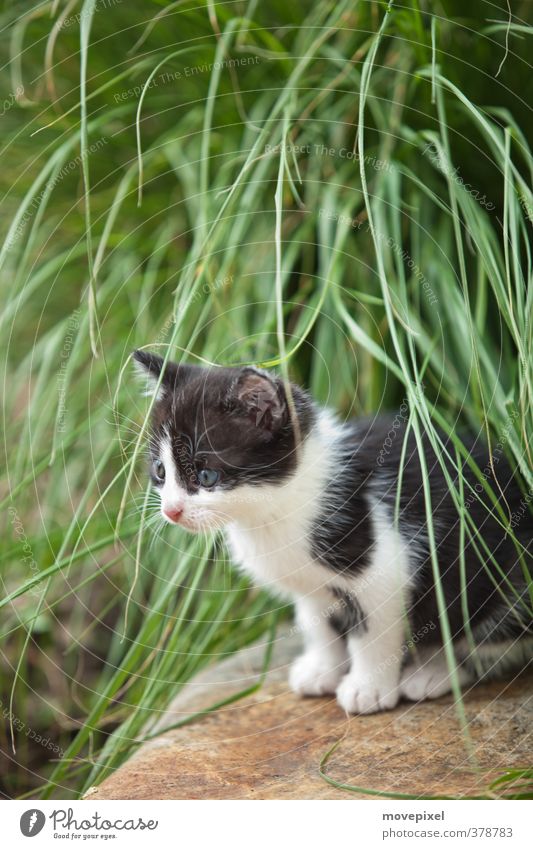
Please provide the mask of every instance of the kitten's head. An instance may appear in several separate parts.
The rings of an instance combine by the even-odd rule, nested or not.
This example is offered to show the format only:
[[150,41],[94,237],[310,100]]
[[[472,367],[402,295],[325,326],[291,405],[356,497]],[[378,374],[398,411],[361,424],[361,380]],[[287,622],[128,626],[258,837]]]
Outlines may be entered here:
[[276,486],[282,484],[295,472],[298,460],[297,444],[308,435],[315,419],[313,402],[298,386],[290,385],[295,414],[290,413],[283,382],[276,376],[252,367],[236,368],[205,367],[167,362],[162,374],[163,361],[158,355],[136,350],[133,355],[138,369],[147,379],[152,392],[159,385],[153,411],[150,441],[150,476],[160,495],[162,514],[166,520],[194,531],[216,528],[250,514],[252,505],[261,512],[262,494],[271,499]]

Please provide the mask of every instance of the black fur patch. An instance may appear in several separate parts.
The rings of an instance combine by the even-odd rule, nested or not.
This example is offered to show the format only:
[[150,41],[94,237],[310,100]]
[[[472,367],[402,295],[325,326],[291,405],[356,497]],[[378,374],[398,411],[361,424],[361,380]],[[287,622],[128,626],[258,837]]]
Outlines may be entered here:
[[332,591],[336,600],[333,611],[329,614],[329,622],[335,630],[340,636],[345,636],[354,631],[358,630],[363,631],[367,631],[367,626],[364,612],[353,594],[339,588],[333,588]]
[[[199,489],[197,473],[205,467],[220,472],[220,488],[230,489],[243,483],[259,486],[266,482],[280,483],[296,469],[296,437],[290,418],[283,382],[277,377],[253,368],[209,368],[168,362],[160,385],[161,397],[154,406],[150,443],[153,459],[159,458],[159,443],[169,435],[175,463],[182,484],[190,494]],[[306,438],[316,417],[314,404],[298,386],[290,386],[299,425],[298,438]],[[164,362],[159,356],[142,351],[136,351],[133,356],[154,382],[158,380]]]
[[[313,536],[314,551],[321,561],[336,571],[357,574],[368,565],[374,539],[368,496],[386,510],[392,524],[397,494],[400,461],[406,428],[398,417],[379,417],[372,420],[362,420],[346,425],[337,475],[329,485],[324,501],[328,506],[315,525]],[[474,632],[490,626],[492,640],[515,638],[532,631],[533,626],[527,586],[515,545],[498,520],[490,499],[479,485],[480,498],[471,494],[479,480],[465,461],[463,466],[465,503],[478,534],[477,540],[466,538],[464,548],[465,578],[470,625]],[[428,622],[440,622],[429,547],[422,469],[412,429],[408,437],[399,503],[399,532],[407,544],[413,576],[409,613],[412,632],[423,631]],[[422,437],[430,491],[439,569],[453,639],[463,638],[465,632],[463,605],[464,590],[461,574],[460,530],[459,517],[439,462],[427,437]],[[482,439],[462,434],[462,439],[507,515],[518,515],[523,496],[503,453],[497,456],[492,470],[486,446]],[[523,558],[533,574],[533,519],[528,512],[515,527],[515,532],[523,547]],[[424,642],[441,641],[440,627],[427,631]],[[441,432],[445,450],[455,458],[455,445]],[[448,461],[448,474],[457,481],[457,473]],[[487,549],[498,566],[492,562]],[[507,607],[502,595],[508,599]]]

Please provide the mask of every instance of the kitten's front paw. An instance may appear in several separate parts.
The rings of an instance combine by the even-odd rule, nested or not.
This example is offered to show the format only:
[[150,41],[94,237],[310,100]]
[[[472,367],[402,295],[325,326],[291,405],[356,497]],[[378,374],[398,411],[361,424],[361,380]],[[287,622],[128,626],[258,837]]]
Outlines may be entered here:
[[397,679],[377,679],[370,676],[366,679],[348,672],[344,677],[336,690],[337,700],[341,708],[351,714],[366,714],[394,708],[399,699],[399,689]]
[[344,663],[332,669],[332,659],[328,656],[318,652],[307,652],[298,658],[291,667],[289,678],[290,687],[295,693],[305,696],[318,696],[335,693],[337,687],[345,671]]

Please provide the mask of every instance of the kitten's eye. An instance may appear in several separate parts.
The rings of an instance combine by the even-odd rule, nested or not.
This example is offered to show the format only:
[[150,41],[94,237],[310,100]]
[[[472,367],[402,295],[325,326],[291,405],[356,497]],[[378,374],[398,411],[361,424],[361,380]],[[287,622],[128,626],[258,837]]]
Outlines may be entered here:
[[218,481],[220,477],[220,473],[218,471],[211,469],[202,469],[198,474],[198,478],[201,486],[204,487],[209,488],[215,485]]
[[154,475],[158,482],[164,483],[165,478],[165,471],[164,464],[159,460],[154,460],[152,467]]

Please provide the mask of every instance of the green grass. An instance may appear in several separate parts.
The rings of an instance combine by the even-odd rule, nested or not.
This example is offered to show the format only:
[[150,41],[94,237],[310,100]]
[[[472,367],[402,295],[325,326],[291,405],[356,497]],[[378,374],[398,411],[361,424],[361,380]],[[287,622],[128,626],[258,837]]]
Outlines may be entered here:
[[[391,4],[372,2],[276,2],[102,4],[88,0],[67,12],[64,3],[6,4],[1,16],[3,92],[1,190],[5,244],[0,253],[3,370],[2,567],[2,707],[15,717],[2,732],[6,795],[77,796],[120,764],[143,738],[179,689],[202,667],[269,633],[285,610],[233,572],[219,541],[193,538],[159,527],[144,468],[147,399],[141,398],[128,361],[133,348],[147,346],[170,357],[222,364],[254,362],[276,367],[347,417],[407,403],[416,439],[426,430],[442,457],[436,425],[452,434],[458,458],[464,454],[459,427],[483,428],[496,459],[504,453],[516,469],[526,498],[532,491],[532,155],[527,140],[532,125],[523,94],[531,47],[528,3],[514,4],[510,27],[506,3],[435,3],[432,17],[414,0]],[[473,538],[493,575],[499,569],[474,528],[464,502],[474,496],[460,479],[454,491],[464,539]],[[65,753],[54,764],[27,728],[52,739]],[[512,535],[511,518],[500,508],[499,519]],[[431,502],[426,491],[431,540]]]

